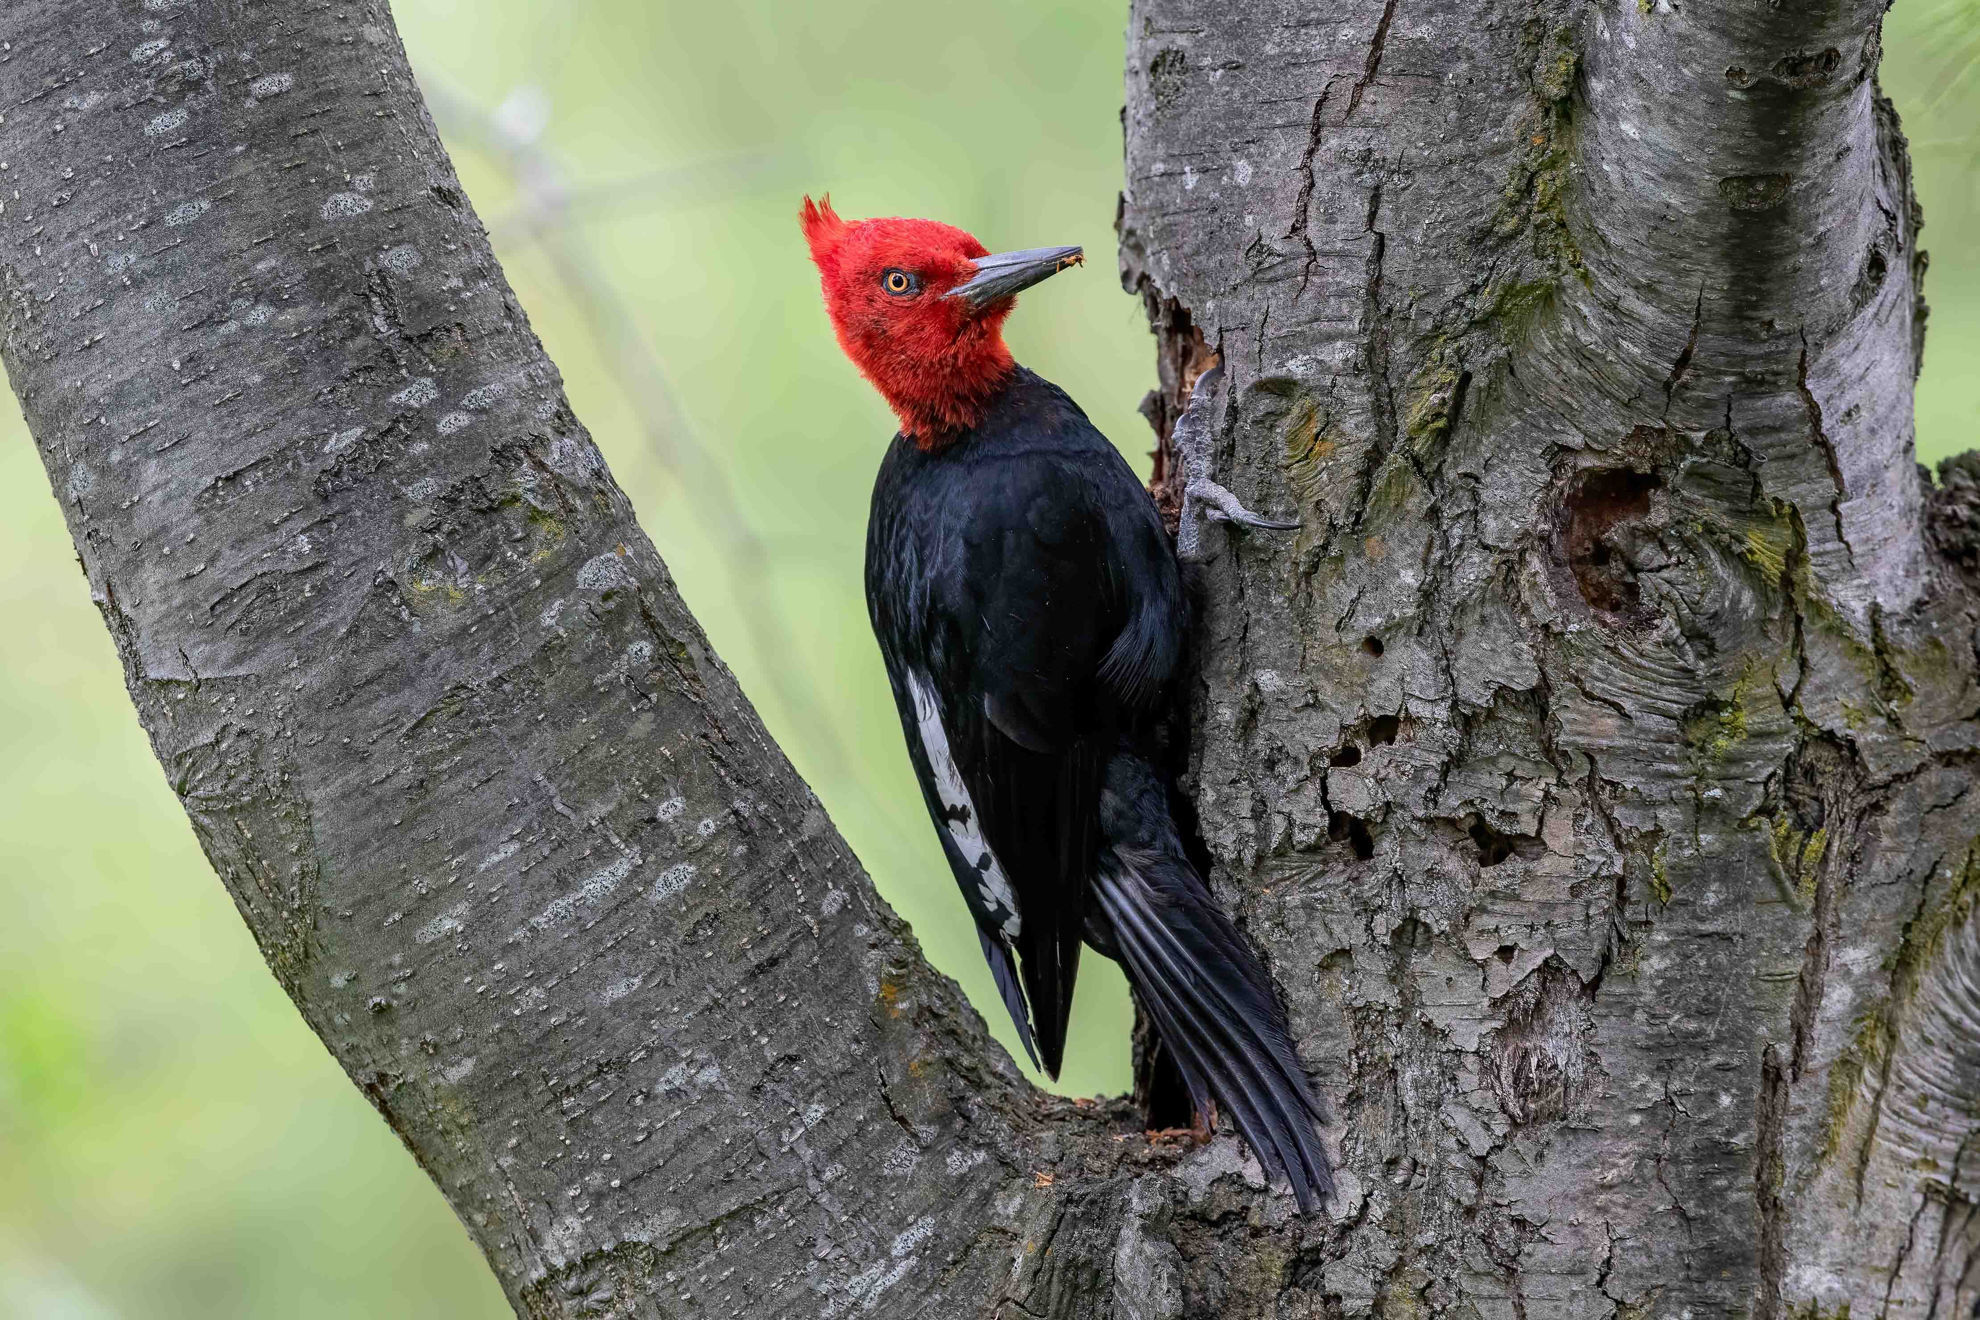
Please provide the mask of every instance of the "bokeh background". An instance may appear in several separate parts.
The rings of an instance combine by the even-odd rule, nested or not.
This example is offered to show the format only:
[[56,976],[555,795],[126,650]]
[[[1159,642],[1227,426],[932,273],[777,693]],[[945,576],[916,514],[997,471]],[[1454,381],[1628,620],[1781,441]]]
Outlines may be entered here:
[[[712,639],[932,959],[986,1006],[996,1001],[911,782],[859,591],[867,492],[892,419],[836,353],[792,219],[800,191],[830,189],[845,214],[926,214],[964,225],[994,248],[1083,242],[1095,261],[1028,299],[1009,329],[1015,352],[1066,387],[1139,466],[1150,437],[1134,407],[1152,379],[1152,346],[1138,305],[1111,278],[1125,7],[1119,0],[997,0],[964,8],[915,0],[397,0],[400,28],[471,195],[575,402]],[[287,1004],[200,854],[138,728],[37,458],[9,400],[0,409],[0,1319],[506,1317],[506,1306],[452,1213]],[[1980,0],[1904,0],[1887,24],[1884,84],[1904,112],[1927,214],[1932,318],[1918,412],[1920,457],[1929,462],[1980,442]],[[1084,1094],[1124,1088],[1128,1000],[1110,964],[1087,960],[1062,1089]]]

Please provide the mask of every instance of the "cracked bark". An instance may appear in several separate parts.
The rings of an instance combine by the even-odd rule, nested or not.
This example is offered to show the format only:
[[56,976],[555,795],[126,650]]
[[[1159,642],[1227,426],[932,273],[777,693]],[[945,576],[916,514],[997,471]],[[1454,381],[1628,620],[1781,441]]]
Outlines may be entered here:
[[1078,1106],[1033,1094],[884,906],[702,637],[562,393],[432,132],[383,3],[35,0],[0,49],[0,347],[146,727],[206,851],[297,1007],[443,1190],[524,1316],[1331,1316],[1428,1309],[1462,1315],[1970,1315],[1980,1283],[1980,803],[1973,794],[1980,462],[1927,492],[1910,461],[1910,386],[1922,340],[1917,226],[1901,135],[1874,87],[1878,6],[1837,0],[1811,10],[1372,1],[1322,22],[1254,0],[1138,0],[1131,13],[1122,263],[1158,325],[1159,429],[1213,351],[1228,367],[1212,473],[1262,513],[1297,512],[1297,539],[1233,538],[1203,567],[1187,783],[1213,882],[1265,953],[1338,1115],[1342,1197],[1302,1221],[1226,1134],[1198,1148],[1150,1145],[1126,1105]]

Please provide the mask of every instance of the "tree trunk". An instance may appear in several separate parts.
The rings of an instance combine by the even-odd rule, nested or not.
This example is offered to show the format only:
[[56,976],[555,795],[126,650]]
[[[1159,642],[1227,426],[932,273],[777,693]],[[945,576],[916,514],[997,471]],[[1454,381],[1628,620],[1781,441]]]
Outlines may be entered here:
[[1599,11],[1370,7],[1319,23],[1252,0],[1139,0],[1131,16],[1124,269],[1159,321],[1166,418],[1192,365],[1224,355],[1221,479],[1305,525],[1295,542],[1232,539],[1203,570],[1189,787],[1217,887],[1267,955],[1338,1117],[1342,1193],[1327,1215],[1302,1220],[1228,1134],[1198,1148],[1150,1144],[1126,1106],[1079,1106],[1032,1092],[884,906],[690,619],[514,302],[424,112],[383,1],[33,0],[0,50],[0,347],[157,752],[208,854],[296,1005],[451,1200],[523,1316],[1295,1316],[1443,1310],[1482,1315],[1971,1314],[1980,1270],[1980,821],[1970,782],[1980,476],[1923,506],[1907,421],[1919,340],[1917,221],[1894,115],[1875,95],[1876,5],[1696,15],[1665,0]]
[[1163,329],[1167,416],[1186,360],[1211,348],[1229,364],[1223,456],[1240,495],[1303,519],[1296,545],[1240,540],[1207,571],[1190,783],[1223,894],[1271,956],[1305,1050],[1338,1100],[1350,1232],[1300,1251],[1283,1277],[1316,1308],[1499,1315],[1971,1315],[1980,1296],[1980,871],[1972,596],[1929,548],[1909,418],[1923,325],[1918,218],[1895,114],[1875,86],[1881,4],[1456,6],[1373,0],[1313,23],[1261,3],[1138,0],[1131,21],[1123,268]]

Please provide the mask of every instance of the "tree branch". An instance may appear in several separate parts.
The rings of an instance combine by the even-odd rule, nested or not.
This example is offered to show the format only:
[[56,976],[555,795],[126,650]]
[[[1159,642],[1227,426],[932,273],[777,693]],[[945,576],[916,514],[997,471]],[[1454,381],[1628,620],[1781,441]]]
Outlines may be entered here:
[[131,697],[206,852],[298,1008],[450,1199],[523,1315],[841,1313],[875,1305],[959,1313],[1024,1278],[1022,1236],[1093,1160],[1110,1169],[1122,1158],[1095,1119],[1030,1091],[950,982],[930,971],[704,640],[584,430],[498,268],[420,101],[385,4],[103,6],[46,0],[17,7],[0,73],[7,194],[0,215],[0,348],[125,668]]

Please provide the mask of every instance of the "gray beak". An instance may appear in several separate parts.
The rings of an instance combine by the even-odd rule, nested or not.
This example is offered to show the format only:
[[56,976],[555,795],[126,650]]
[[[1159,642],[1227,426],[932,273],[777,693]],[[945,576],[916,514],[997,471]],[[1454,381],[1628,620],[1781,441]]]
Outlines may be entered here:
[[976,275],[948,292],[946,296],[964,299],[973,310],[980,310],[1036,284],[1069,266],[1083,264],[1083,247],[1068,246],[1021,250],[995,254],[975,259]]

